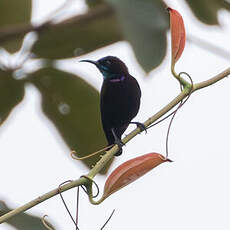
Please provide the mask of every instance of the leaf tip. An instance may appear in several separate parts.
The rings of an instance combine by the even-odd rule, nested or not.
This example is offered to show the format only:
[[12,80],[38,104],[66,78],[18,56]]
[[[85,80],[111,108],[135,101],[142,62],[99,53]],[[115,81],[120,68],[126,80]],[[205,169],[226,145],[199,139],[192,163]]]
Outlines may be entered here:
[[160,154],[158,154],[159,158],[163,160],[163,162],[172,162],[174,161]]
[[173,9],[169,7],[168,7],[165,9],[169,12]]
[[166,161],[172,163],[170,162],[174,162],[174,161],[168,158],[167,157]]

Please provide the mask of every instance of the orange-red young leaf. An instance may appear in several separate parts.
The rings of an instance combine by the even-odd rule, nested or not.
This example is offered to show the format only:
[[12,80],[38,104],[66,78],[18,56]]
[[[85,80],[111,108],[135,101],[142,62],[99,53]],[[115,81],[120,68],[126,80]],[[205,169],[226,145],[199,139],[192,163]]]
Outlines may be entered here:
[[170,24],[171,34],[171,38],[172,48],[171,46],[172,52],[172,66],[174,66],[174,65],[180,57],[181,56],[184,49],[186,36],[184,24],[183,19],[179,12],[171,8],[168,8],[168,9],[170,16]]
[[104,193],[103,197],[104,199],[113,193],[125,186],[134,181],[146,173],[160,164],[167,161],[172,161],[157,153],[150,153],[139,157],[129,160],[122,164],[113,171],[110,175],[106,181],[104,188]]

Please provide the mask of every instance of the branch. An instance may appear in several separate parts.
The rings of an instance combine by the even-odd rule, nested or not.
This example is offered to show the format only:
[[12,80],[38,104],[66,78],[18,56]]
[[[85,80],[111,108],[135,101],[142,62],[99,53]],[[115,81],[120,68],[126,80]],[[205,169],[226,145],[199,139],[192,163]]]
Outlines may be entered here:
[[38,32],[43,30],[44,29],[50,29],[56,27],[65,25],[71,23],[69,24],[75,23],[80,25],[86,23],[90,20],[102,17],[113,14],[114,10],[108,5],[104,4],[103,5],[91,10],[87,13],[86,14],[78,15],[68,19],[56,24],[52,23],[52,18],[43,24],[38,26],[34,26],[30,24],[23,24],[5,28],[1,29],[0,30],[0,43],[2,43],[11,39],[15,39],[16,37],[25,35],[26,33],[34,31],[34,32]]
[[[87,177],[93,179],[113,156],[118,151],[118,147],[116,144],[113,148],[106,152],[96,164],[90,171],[86,177],[82,177],[69,183],[64,185],[49,192],[41,196],[16,209],[15,209],[0,217],[0,223],[4,222],[8,219],[35,206],[36,205],[58,194],[59,194],[59,188],[61,192],[66,191],[77,186],[84,185],[87,187],[91,185],[91,181],[86,178]],[[176,97],[167,105],[143,123],[147,127],[152,124],[169,111],[175,106],[182,100],[187,97],[190,92],[190,87],[185,87],[181,93]],[[192,93],[199,89],[207,87],[213,84],[226,77],[230,74],[230,68],[227,69],[210,79],[193,85]],[[132,139],[142,131],[138,128],[137,128],[131,132],[124,138],[122,140],[123,143],[126,143]]]
[[200,90],[198,89],[204,88],[213,84],[226,77],[230,74],[230,68],[227,68],[227,69],[217,75],[212,78],[211,78],[208,80],[198,83],[194,85],[193,91]]

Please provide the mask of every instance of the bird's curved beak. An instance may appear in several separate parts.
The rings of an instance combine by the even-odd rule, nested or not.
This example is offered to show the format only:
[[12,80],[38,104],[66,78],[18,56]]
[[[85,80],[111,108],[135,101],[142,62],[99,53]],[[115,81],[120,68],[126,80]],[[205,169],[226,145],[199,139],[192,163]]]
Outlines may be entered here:
[[97,61],[87,60],[82,60],[79,62],[86,62],[96,65],[98,67],[99,67],[99,63]]

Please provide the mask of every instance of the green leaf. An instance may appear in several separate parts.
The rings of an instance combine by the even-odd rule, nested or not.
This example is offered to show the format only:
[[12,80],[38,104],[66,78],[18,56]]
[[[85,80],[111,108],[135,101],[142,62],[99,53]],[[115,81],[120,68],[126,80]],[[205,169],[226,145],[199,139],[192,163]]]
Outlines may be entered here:
[[[31,215],[25,213],[21,213],[7,220],[6,223],[7,223],[12,226],[18,230],[47,230],[47,229],[43,224],[41,220],[41,218]],[[0,216],[3,215],[12,210],[13,209],[8,208],[4,201],[0,201]],[[48,224],[54,229],[54,228],[49,222]],[[47,223],[47,220],[46,221]]]
[[19,80],[15,80],[12,76],[12,72],[9,71],[7,72],[0,70],[0,125],[1,125],[10,113],[13,108],[20,102],[21,102],[24,96],[24,84],[23,82]]
[[166,6],[161,0],[147,0],[143,1],[137,0],[107,0],[108,3],[112,4],[115,8],[118,17],[126,40],[130,42],[134,50],[137,59],[146,72],[150,71],[161,63],[165,55],[166,51],[166,32],[169,27],[169,20],[167,11],[165,10]]
[[[168,15],[164,4],[159,0],[145,0],[147,1],[129,0],[106,0],[115,7],[120,23],[118,23],[113,11],[110,6],[102,5],[92,9],[88,13],[73,18],[56,25],[53,25],[39,32],[39,40],[34,44],[33,52],[42,57],[51,59],[66,58],[76,56],[90,52],[123,39],[124,38],[131,43],[138,61],[146,71],[150,71],[161,63],[165,55],[166,49],[166,34],[169,24]],[[120,30],[121,26],[123,29],[123,35]]]
[[228,9],[226,10],[230,10],[230,2],[228,1],[223,1],[222,4],[223,4],[223,8]]
[[[31,13],[31,0],[21,0],[17,1],[7,0],[1,0],[0,3],[0,37],[4,36],[9,30],[13,30],[13,28],[17,25],[27,23],[30,21]],[[0,44],[0,46],[2,46],[8,50],[10,52],[14,52],[18,50],[21,46],[24,35],[22,33],[21,35],[17,35],[13,40],[6,41],[8,40],[4,40],[4,43]]]
[[93,8],[101,4],[104,4],[104,0],[86,0],[86,5],[87,3],[88,7]]
[[[28,79],[40,90],[42,97],[42,107],[44,112],[47,116],[54,124],[71,150],[75,150],[81,157],[98,150],[107,145],[101,123],[99,107],[99,94],[97,90],[77,76],[72,74],[51,68],[44,68],[32,74]],[[100,157],[98,155],[83,161],[90,167],[98,161]]]
[[19,24],[27,22],[29,22],[31,14],[31,0],[22,0],[18,1],[6,0],[1,0],[0,3],[0,25],[1,27],[10,25]]
[[87,14],[78,16],[68,20],[56,25],[53,25],[44,30],[40,31],[38,40],[35,44],[33,48],[33,52],[39,56],[52,59],[67,58],[84,54],[93,51],[97,49],[121,40],[122,36],[117,22],[112,9],[106,6],[101,6],[94,9],[90,10]]
[[186,0],[187,3],[191,8],[193,12],[196,16],[198,19],[207,24],[212,25],[218,24],[218,20],[217,15],[218,10],[219,10],[224,7],[223,0]]

